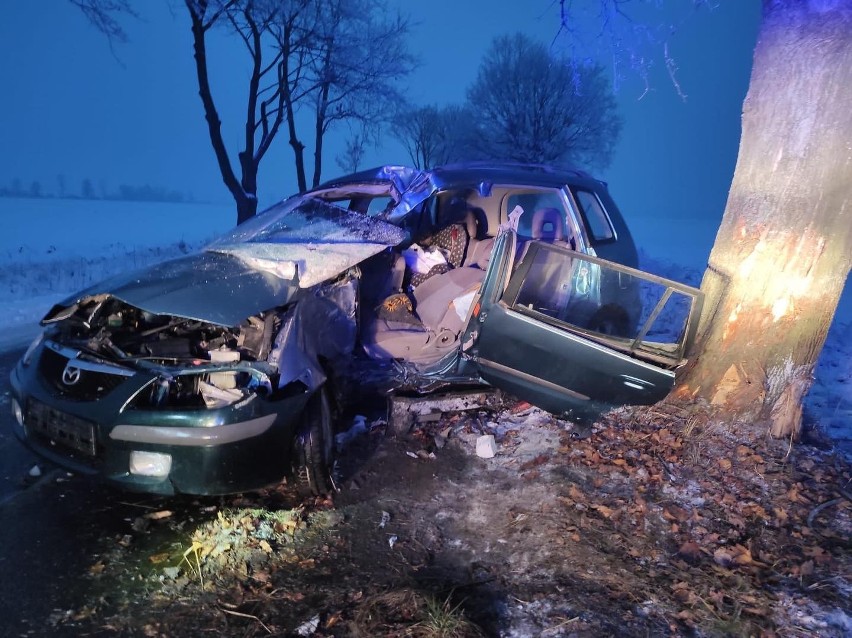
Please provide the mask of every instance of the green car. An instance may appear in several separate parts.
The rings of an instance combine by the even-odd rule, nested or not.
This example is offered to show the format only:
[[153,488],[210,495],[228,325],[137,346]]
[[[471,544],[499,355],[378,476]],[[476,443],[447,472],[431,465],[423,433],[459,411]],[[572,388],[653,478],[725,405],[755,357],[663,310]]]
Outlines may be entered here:
[[636,247],[605,185],[582,172],[533,166],[467,164],[424,171],[389,166],[341,178],[272,206],[199,252],[102,282],[59,303],[42,320],[44,329],[10,375],[17,437],[36,453],[74,472],[92,475],[128,490],[165,494],[224,494],[259,488],[292,476],[316,494],[333,490],[334,414],[345,404],[368,394],[426,394],[453,387],[492,385],[567,418],[587,419],[614,405],[654,403],[667,395],[694,338],[703,295],[696,289],[636,270]]

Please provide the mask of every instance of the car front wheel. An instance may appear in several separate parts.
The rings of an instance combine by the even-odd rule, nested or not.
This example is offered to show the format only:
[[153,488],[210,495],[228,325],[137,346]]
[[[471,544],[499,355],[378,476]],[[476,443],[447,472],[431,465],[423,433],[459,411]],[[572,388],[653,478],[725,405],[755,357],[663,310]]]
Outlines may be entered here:
[[323,386],[313,396],[308,403],[300,430],[294,442],[293,467],[296,487],[306,495],[325,495],[333,491],[334,485],[331,475],[331,469],[333,461],[333,438],[331,409],[327,389]]

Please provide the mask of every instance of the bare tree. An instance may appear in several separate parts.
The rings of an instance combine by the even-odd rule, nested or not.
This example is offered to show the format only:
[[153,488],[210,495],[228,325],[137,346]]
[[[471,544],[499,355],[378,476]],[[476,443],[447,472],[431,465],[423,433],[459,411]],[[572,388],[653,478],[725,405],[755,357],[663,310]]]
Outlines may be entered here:
[[601,67],[596,65],[580,66],[554,54],[544,45],[522,34],[496,38],[482,61],[477,78],[468,91],[468,108],[477,113],[477,149],[483,158],[542,163],[568,161],[601,168],[609,164],[621,127],[612,91]]
[[[272,144],[286,115],[290,127],[296,102],[307,93],[301,90],[303,52],[311,32],[300,21],[308,12],[311,0],[294,0],[288,3],[269,0],[184,0],[190,17],[199,90],[211,142],[223,180],[237,204],[238,224],[253,216],[257,208],[257,175],[260,163]],[[208,32],[216,25],[226,26],[243,41],[250,63],[242,150],[237,153],[240,169],[240,178],[235,174],[221,131],[221,122],[210,84],[206,40]],[[298,168],[302,148],[291,133]]]
[[393,136],[403,143],[415,168],[427,169],[437,164],[435,159],[444,140],[443,132],[438,108],[434,106],[427,106],[403,111],[395,116],[391,124],[391,131]]
[[413,68],[413,59],[405,47],[409,23],[398,14],[393,15],[386,4],[377,0],[326,0],[319,3],[318,25],[315,33],[316,49],[310,64],[314,89],[311,96],[314,118],[314,157],[313,186],[318,185],[321,179],[324,142],[326,133],[337,124],[346,121],[360,125],[364,129],[369,130],[388,120],[404,99],[398,84]]
[[473,114],[465,108],[453,105],[446,107],[429,106],[404,110],[395,117],[391,124],[391,131],[394,137],[403,143],[415,167],[424,169],[451,162],[472,158],[474,154],[470,149],[473,143],[469,132],[475,129]]
[[[238,223],[257,213],[258,169],[282,126],[286,126],[293,154],[299,191],[308,188],[304,154],[307,139],[314,138],[313,185],[320,183],[325,135],[337,124],[346,122],[357,125],[369,136],[376,136],[380,123],[386,121],[402,98],[396,83],[414,67],[406,48],[407,21],[390,11],[384,1],[356,0],[184,0],[190,19],[199,91],[212,147],[224,183],[236,202]],[[247,82],[245,118],[236,168],[225,142],[217,103],[211,87],[207,37],[212,28],[224,29],[242,40],[249,63]],[[133,14],[130,0],[70,0],[80,7],[98,28],[111,37],[126,39],[117,17],[121,13]],[[300,130],[307,120],[310,133]]]
[[357,172],[363,159],[367,139],[364,133],[360,132],[351,137],[346,143],[345,150],[335,158],[335,162],[344,173],[352,173]]

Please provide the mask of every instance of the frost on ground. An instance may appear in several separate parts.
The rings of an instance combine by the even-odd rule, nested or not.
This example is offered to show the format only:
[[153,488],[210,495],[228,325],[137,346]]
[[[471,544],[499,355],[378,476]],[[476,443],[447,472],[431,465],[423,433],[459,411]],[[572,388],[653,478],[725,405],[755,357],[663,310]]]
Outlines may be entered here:
[[[707,407],[671,405],[613,411],[586,432],[527,405],[510,403],[507,410],[447,413],[404,436],[386,437],[382,426],[369,428],[348,444],[343,460],[342,490],[332,498],[300,502],[285,484],[261,493],[190,504],[185,511],[145,514],[98,561],[88,577],[110,596],[57,622],[56,631],[181,636],[215,632],[225,635],[401,636],[532,636],[679,635],[848,636],[852,593],[852,504],[849,493],[852,471],[844,458],[804,445],[790,449],[746,424],[724,423]],[[498,441],[498,455],[488,460],[475,457],[475,440],[486,433]],[[437,622],[458,624],[458,633],[436,633]]]

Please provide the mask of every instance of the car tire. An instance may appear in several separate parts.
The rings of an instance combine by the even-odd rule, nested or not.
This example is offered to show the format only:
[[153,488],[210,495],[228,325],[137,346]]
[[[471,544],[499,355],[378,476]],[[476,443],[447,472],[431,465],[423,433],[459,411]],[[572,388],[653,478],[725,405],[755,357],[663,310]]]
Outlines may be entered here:
[[334,450],[331,407],[326,388],[323,386],[313,394],[307,405],[301,427],[294,441],[293,460],[293,470],[296,486],[300,493],[306,496],[324,496],[335,490],[331,474]]

